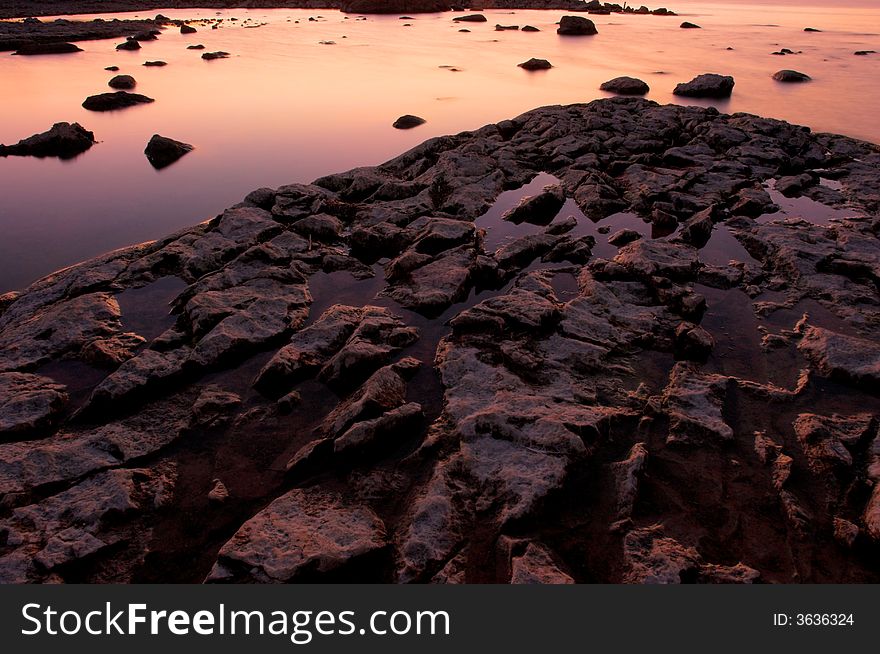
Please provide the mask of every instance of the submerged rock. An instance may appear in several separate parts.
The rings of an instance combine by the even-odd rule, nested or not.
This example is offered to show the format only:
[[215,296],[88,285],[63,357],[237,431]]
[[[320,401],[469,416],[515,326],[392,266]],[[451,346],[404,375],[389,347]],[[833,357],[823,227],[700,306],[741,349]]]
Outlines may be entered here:
[[24,139],[13,145],[0,145],[0,157],[15,156],[56,157],[63,159],[70,159],[90,149],[96,143],[93,132],[87,130],[78,123],[61,122],[56,124],[48,131]]
[[392,126],[397,129],[411,129],[427,122],[426,120],[420,117],[412,115],[403,115],[394,121]]
[[71,43],[59,43],[32,43],[20,46],[13,54],[23,56],[44,55],[63,54],[81,52],[82,49]]
[[803,73],[792,70],[780,70],[773,74],[773,79],[780,82],[793,83],[799,83],[811,81],[811,77]]

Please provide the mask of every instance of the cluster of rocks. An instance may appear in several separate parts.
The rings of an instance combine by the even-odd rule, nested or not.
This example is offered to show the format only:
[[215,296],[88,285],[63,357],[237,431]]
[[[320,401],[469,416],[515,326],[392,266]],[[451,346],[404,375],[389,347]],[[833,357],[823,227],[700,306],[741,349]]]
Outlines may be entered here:
[[[664,106],[636,98],[615,98],[582,105],[543,108],[470,132],[434,138],[386,163],[275,189],[259,189],[208,222],[65,269],[0,299],[0,577],[4,581],[289,581],[726,583],[879,581],[880,495],[877,383],[880,379],[880,248],[880,148],[748,114],[724,115],[711,108]],[[139,333],[130,294],[171,280],[170,318],[161,334]],[[851,216],[826,225],[775,213],[774,190],[851,210]],[[515,236],[492,248],[489,218],[500,194],[526,185],[542,172],[558,180],[510,209],[501,221]],[[617,225],[623,211],[665,229],[666,238],[616,230],[609,256],[599,256],[596,235]],[[729,261],[717,258],[733,242]]]
[[60,19],[45,22],[35,18],[28,18],[23,21],[0,21],[0,51],[14,51],[20,55],[57,54],[81,51],[70,42],[113,38],[137,34],[149,34],[163,26],[165,22],[147,19],[141,20],[126,19],[79,21]]

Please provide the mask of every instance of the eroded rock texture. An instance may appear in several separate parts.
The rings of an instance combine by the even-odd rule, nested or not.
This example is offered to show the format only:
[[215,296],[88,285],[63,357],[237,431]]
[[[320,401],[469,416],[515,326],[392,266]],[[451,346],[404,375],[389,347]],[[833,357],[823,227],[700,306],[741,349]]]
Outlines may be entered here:
[[880,581],[880,463],[878,427],[880,151],[875,146],[753,116],[619,98],[543,109],[470,132],[431,139],[386,164],[250,194],[242,203],[203,224],[60,271],[0,301],[0,579],[16,581],[287,581],[727,583]]

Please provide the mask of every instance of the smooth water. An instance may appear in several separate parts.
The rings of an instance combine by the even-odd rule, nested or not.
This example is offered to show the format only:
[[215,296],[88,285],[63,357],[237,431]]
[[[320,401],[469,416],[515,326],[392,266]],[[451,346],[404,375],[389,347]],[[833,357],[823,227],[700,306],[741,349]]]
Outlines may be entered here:
[[[732,100],[712,103],[723,111],[750,111],[880,143],[880,94],[877,90],[880,55],[853,56],[855,50],[880,50],[880,11],[874,2],[844,9],[829,3],[756,5],[669,0],[679,17],[621,15],[593,16],[601,34],[595,37],[562,38],[554,33],[561,11],[485,11],[487,24],[453,24],[453,14],[420,15],[405,21],[396,16],[371,16],[364,20],[331,11],[287,10],[166,10],[171,18],[240,18],[184,37],[173,27],[135,53],[114,51],[118,40],[81,42],[84,53],[26,58],[0,53],[0,142],[11,143],[63,121],[79,121],[101,142],[74,161],[0,157],[0,292],[22,287],[53,270],[118,247],[158,237],[216,214],[255,188],[304,181],[357,166],[377,164],[432,136],[476,128],[546,104],[584,102],[603,96],[598,84],[617,75],[636,75],[651,84],[650,100],[672,102],[674,85],[704,71],[731,74],[738,80]],[[108,91],[111,64],[139,80],[136,91],[157,99],[154,104],[103,114],[88,112],[80,106],[87,95]],[[142,153],[153,132],[192,143],[197,149],[167,169],[155,172]],[[810,73],[813,83],[781,86],[769,76],[782,67]],[[393,129],[390,124],[403,113],[419,114],[429,122],[408,132]],[[515,65],[531,57],[548,58],[555,68],[529,74]],[[187,44],[231,52],[232,58],[207,62]],[[495,23],[537,26],[542,32],[494,31]],[[159,59],[169,62],[165,68],[144,68],[142,62]],[[682,19],[699,23],[703,30],[680,30]],[[769,54],[783,47],[804,53],[784,57]],[[822,33],[804,33],[807,26],[823,29]]]

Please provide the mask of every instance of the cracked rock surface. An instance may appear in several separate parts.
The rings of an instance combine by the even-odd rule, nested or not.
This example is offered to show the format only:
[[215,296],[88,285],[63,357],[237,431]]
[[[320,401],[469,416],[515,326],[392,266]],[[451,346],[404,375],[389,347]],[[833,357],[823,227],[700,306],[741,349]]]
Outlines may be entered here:
[[128,581],[238,582],[351,581],[450,583],[711,583],[880,581],[880,403],[876,390],[880,369],[880,148],[765,118],[616,97],[582,105],[545,107],[471,132],[434,138],[382,165],[273,189],[259,189],[208,222],[68,268],[0,298],[0,580],[29,582]]

